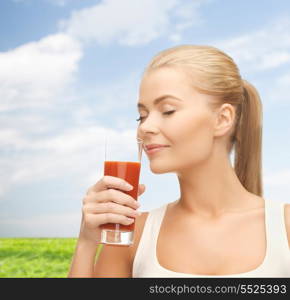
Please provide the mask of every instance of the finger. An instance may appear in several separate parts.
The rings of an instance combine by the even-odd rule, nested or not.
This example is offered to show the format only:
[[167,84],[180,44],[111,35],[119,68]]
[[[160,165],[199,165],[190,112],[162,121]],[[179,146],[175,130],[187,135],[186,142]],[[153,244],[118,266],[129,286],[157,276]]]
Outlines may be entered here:
[[121,190],[125,191],[129,191],[133,189],[133,186],[127,182],[123,179],[118,177],[110,176],[106,175],[90,188],[89,188],[88,192],[93,191],[97,192],[103,190],[112,188]]
[[113,189],[108,189],[95,193],[97,192],[90,192],[83,200],[83,204],[90,202],[100,203],[105,202],[114,202],[118,204],[124,205],[134,208],[132,209],[137,209],[140,205],[134,198],[127,194],[121,191]]
[[129,218],[125,216],[117,214],[109,213],[106,213],[102,214],[86,214],[84,218],[85,223],[87,227],[91,229],[95,229],[104,224],[111,223],[126,225],[128,225],[132,224],[135,220],[134,218]]
[[97,203],[89,202],[83,206],[83,213],[86,214],[97,214],[110,213],[124,215],[128,217],[135,218],[141,215],[141,212],[138,211],[129,207],[112,202]]

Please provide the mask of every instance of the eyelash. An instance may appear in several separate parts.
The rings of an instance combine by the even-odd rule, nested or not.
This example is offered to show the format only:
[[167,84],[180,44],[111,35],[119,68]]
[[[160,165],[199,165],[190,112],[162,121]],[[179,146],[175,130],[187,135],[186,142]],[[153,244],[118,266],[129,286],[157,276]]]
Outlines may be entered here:
[[[162,114],[166,115],[170,115],[174,113],[175,111],[176,110],[173,110],[165,112]],[[141,116],[137,119],[136,120],[137,122],[141,121],[146,117],[141,117]]]

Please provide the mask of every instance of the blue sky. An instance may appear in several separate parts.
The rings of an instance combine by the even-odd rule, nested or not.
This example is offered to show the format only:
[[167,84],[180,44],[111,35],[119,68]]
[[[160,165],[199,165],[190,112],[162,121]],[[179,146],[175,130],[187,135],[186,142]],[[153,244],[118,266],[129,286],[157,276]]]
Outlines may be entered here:
[[[290,98],[290,3],[285,0],[244,1],[216,0],[110,0],[104,1],[70,0],[3,0],[0,5],[0,237],[19,236],[38,237],[77,236],[81,213],[81,202],[88,188],[102,176],[102,145],[104,132],[108,130],[117,135],[134,134],[136,128],[138,87],[143,70],[153,55],[166,48],[181,44],[205,44],[217,47],[231,55],[239,66],[242,77],[256,86],[262,98],[264,112],[263,141],[263,161],[264,195],[276,201],[290,202]],[[140,181],[146,184],[147,190],[140,198],[141,210],[146,211],[177,199],[179,195],[178,182],[173,174],[154,175],[150,172],[148,161],[144,156]]]

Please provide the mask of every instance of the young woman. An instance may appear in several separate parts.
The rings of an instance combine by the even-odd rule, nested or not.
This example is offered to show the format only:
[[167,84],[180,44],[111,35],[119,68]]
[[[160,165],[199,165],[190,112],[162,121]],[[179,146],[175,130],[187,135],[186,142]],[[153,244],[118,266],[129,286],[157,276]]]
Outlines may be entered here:
[[[68,276],[75,277],[290,277],[290,205],[275,199],[263,199],[261,169],[262,119],[262,105],[257,91],[250,83],[242,79],[238,69],[231,57],[216,48],[207,46],[183,45],[164,50],[155,56],[146,68],[141,81],[138,106],[140,115],[137,134],[144,142],[144,149],[149,158],[151,171],[156,174],[175,172],[178,178],[180,189],[180,196],[177,200],[140,215],[137,201],[121,191],[127,191],[126,182],[119,178],[107,176],[102,178],[88,190],[83,202],[83,217],[78,241]],[[96,261],[96,254],[100,233],[99,225],[106,223],[120,223],[126,225],[135,221],[135,235],[133,247],[104,246]],[[139,185],[139,196],[145,191],[145,185]],[[232,166],[230,156],[233,150],[235,155],[234,166]],[[151,149],[159,144],[159,148]]]

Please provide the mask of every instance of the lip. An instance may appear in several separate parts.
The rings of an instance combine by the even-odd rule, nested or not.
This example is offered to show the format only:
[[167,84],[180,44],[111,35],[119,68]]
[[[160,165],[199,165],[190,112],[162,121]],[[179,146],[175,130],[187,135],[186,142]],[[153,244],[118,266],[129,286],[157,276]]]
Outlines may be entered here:
[[148,150],[150,150],[154,148],[165,147],[170,147],[168,145],[160,144],[147,144],[146,146],[145,144],[145,149]]
[[145,150],[147,154],[152,154],[160,151],[167,147],[169,147],[168,145],[154,144],[148,144],[150,145],[145,145]]

